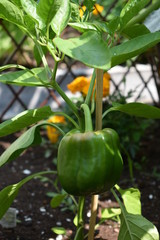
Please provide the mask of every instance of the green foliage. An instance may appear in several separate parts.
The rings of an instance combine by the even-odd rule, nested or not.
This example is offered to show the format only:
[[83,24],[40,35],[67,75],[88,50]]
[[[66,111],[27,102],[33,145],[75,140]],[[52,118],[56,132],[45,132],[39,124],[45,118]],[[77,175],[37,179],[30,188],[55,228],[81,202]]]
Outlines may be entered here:
[[56,45],[62,52],[70,57],[80,61],[89,66],[91,66],[97,68],[104,69],[108,68],[108,64],[110,64],[110,52],[107,46],[107,45],[101,37],[101,35],[95,32],[91,31],[88,31],[84,33],[84,34],[77,38],[72,38],[68,40],[64,40],[60,38],[56,38],[55,37],[54,42]]
[[43,68],[35,68],[31,70],[28,69],[15,72],[11,72],[4,74],[0,74],[0,82],[7,84],[11,84],[21,86],[35,86],[33,87],[39,86],[43,87],[49,85],[48,78],[47,80],[45,69]]
[[121,23],[121,26],[122,28],[135,16],[149,3],[149,0],[129,0],[125,6],[122,10],[120,15],[121,21],[120,19]]
[[39,109],[27,110],[23,112],[22,112],[11,119],[6,121],[1,124],[0,125],[0,137],[2,137],[10,134],[21,130],[33,124],[38,122],[39,121],[49,117],[49,116],[53,115],[53,113],[48,105]]

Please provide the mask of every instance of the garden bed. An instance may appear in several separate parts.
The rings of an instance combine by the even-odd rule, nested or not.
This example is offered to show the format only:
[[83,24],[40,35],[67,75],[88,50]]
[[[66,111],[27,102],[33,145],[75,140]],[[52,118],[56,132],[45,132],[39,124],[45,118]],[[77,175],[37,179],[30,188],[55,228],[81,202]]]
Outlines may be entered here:
[[[33,240],[38,239],[43,240],[56,239],[56,235],[51,230],[52,227],[61,226],[67,229],[68,234],[71,235],[72,240],[76,228],[74,227],[73,222],[74,214],[71,210],[61,211],[62,207],[54,209],[50,208],[50,199],[46,193],[55,191],[51,182],[43,182],[38,179],[29,182],[23,186],[12,206],[17,209],[17,217],[18,221],[16,227],[12,229],[8,229],[0,227],[0,240]],[[141,149],[138,153],[135,162],[137,162],[136,166],[138,166],[134,171],[135,184],[141,192],[142,208],[143,216],[155,224],[160,232],[160,221],[159,216],[160,208],[159,204],[160,188],[160,166],[159,162],[160,150],[159,145],[160,127],[157,125],[154,129],[149,129],[141,142]],[[50,169],[55,171],[56,167],[53,161],[56,155],[56,150],[48,157],[46,157],[46,152],[48,148],[48,143],[38,147],[31,148],[15,161],[11,162],[0,169],[0,189],[7,185],[15,183],[26,177],[29,172],[33,173]],[[101,239],[116,240],[119,232],[119,224],[110,220],[104,223],[96,230],[95,239]],[[100,197],[97,221],[100,216],[100,208],[113,207],[118,206],[111,194],[108,192]],[[132,187],[127,166],[127,162],[125,162],[125,166],[119,185],[124,188]],[[16,137],[14,134],[0,139],[0,152],[2,153]],[[88,214],[90,203],[90,198],[87,198],[86,211],[86,215]],[[86,216],[86,229],[88,226],[89,218]],[[47,175],[53,180],[55,179],[55,176]]]

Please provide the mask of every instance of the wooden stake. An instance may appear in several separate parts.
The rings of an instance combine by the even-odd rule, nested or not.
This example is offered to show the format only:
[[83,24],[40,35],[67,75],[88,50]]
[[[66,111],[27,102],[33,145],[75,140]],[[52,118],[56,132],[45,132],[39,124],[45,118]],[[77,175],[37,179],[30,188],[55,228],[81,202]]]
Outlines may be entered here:
[[[96,70],[96,123],[95,130],[101,130],[102,128],[102,107],[103,89],[103,70],[97,69]],[[96,221],[97,212],[98,206],[98,195],[94,195],[92,196],[91,205],[91,216],[89,225],[89,229],[88,240],[94,240],[94,232]]]

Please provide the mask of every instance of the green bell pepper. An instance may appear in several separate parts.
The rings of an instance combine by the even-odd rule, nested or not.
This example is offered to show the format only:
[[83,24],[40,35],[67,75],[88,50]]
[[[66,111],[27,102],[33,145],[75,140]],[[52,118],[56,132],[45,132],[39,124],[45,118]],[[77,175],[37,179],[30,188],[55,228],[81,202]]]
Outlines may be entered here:
[[64,136],[60,143],[58,150],[58,166],[57,164],[59,180],[64,190],[68,193],[72,195],[79,196],[83,196],[95,194],[99,194],[105,192],[110,189],[116,184],[120,177],[123,167],[123,163],[121,155],[119,149],[119,138],[117,133],[113,129],[107,128],[102,130],[94,132],[90,131],[82,133],[77,130],[73,130]]

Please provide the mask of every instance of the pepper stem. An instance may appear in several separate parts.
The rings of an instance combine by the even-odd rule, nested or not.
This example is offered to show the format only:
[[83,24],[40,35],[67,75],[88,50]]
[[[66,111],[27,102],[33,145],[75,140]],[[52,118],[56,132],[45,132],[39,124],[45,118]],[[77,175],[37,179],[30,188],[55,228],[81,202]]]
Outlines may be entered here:
[[[97,69],[96,70],[96,129],[94,130],[101,130],[102,128],[102,107],[103,89],[103,70]],[[93,240],[94,238],[94,232],[95,228],[96,220],[98,205],[98,195],[94,195],[92,196],[91,205],[91,216],[89,225],[89,229],[88,240]]]
[[89,131],[93,131],[92,121],[91,114],[90,110],[88,105],[84,103],[84,104],[81,105],[82,110],[83,109],[85,117],[85,132]]

